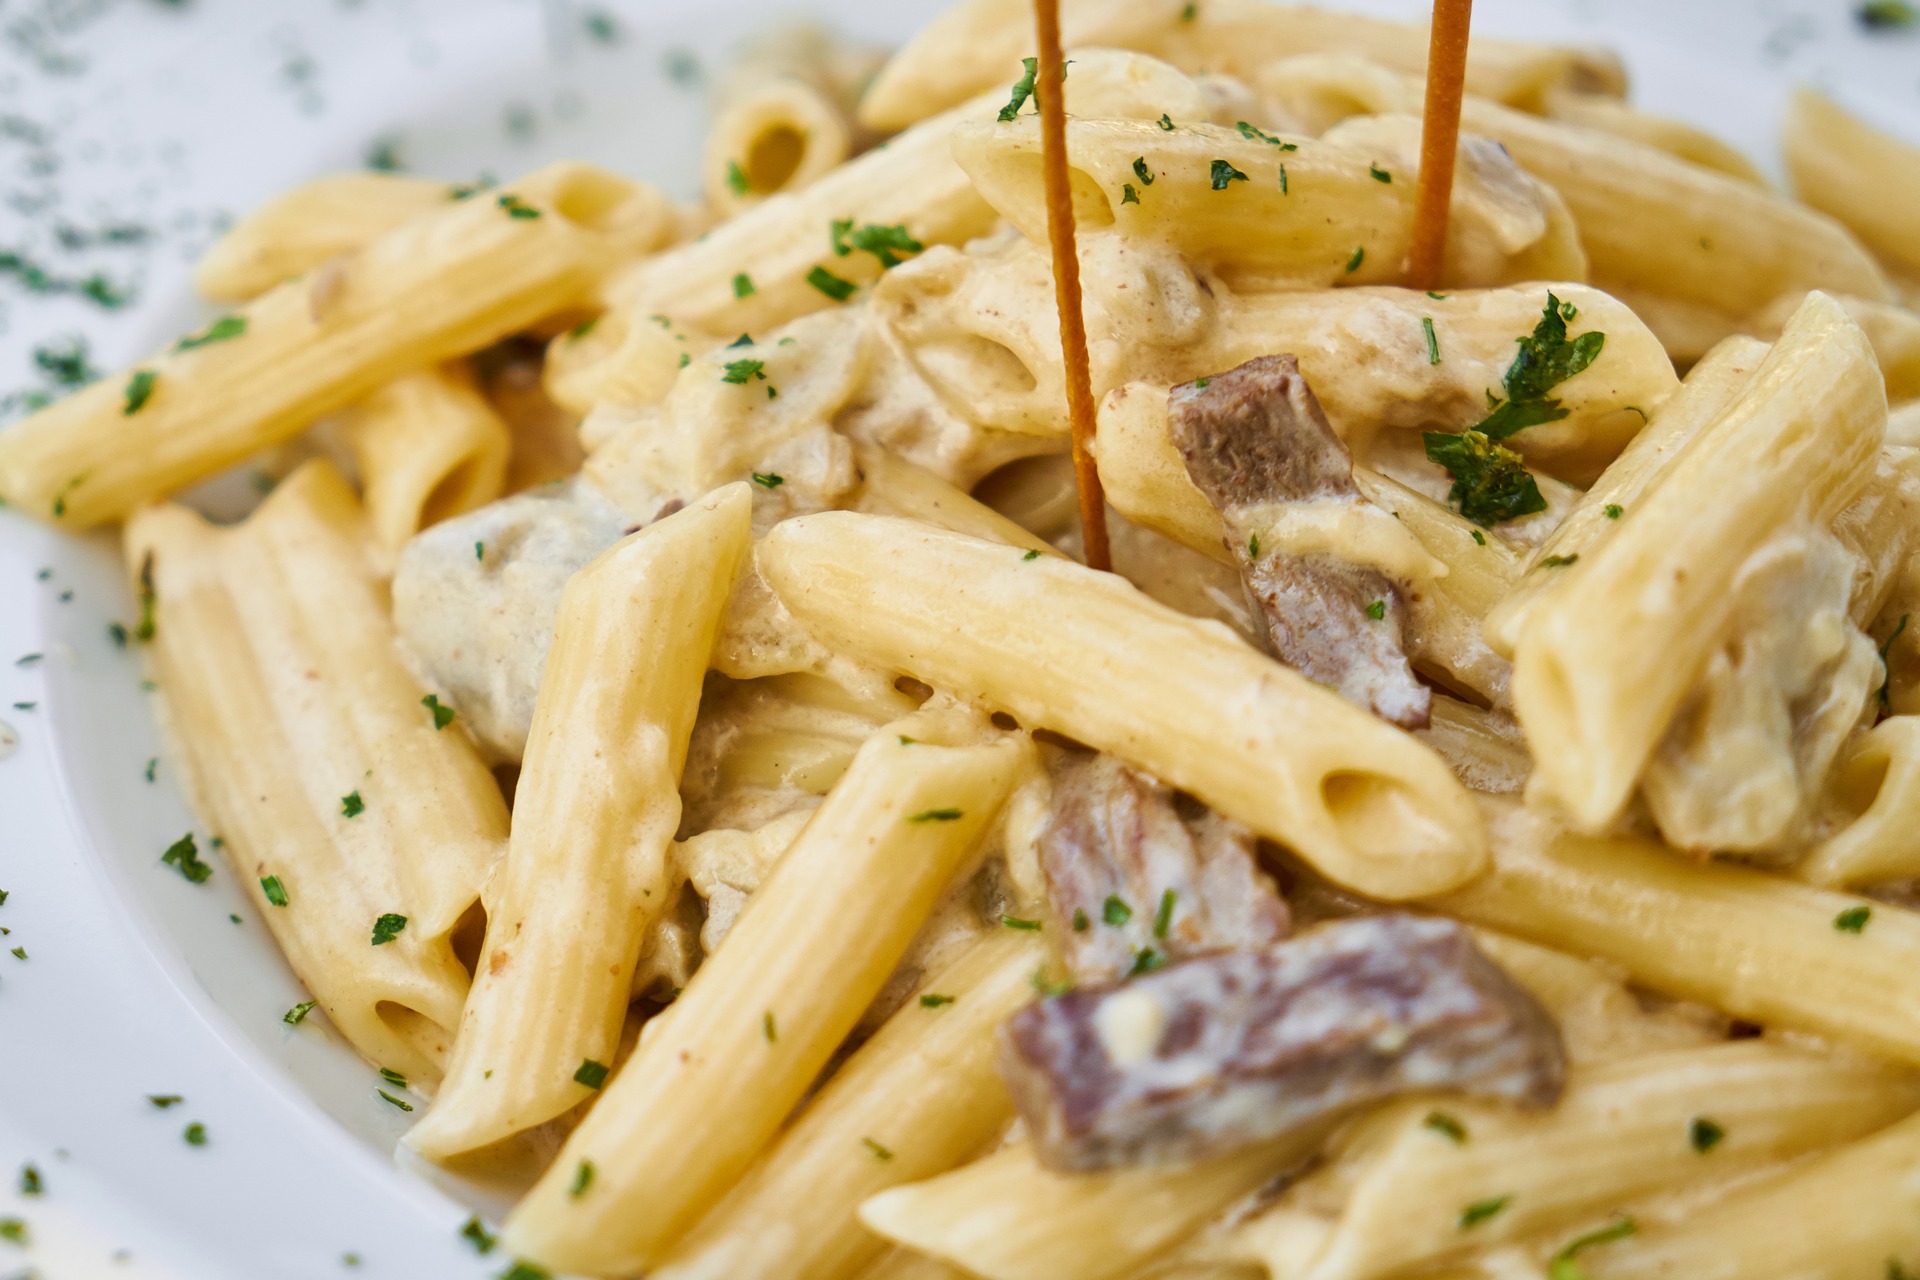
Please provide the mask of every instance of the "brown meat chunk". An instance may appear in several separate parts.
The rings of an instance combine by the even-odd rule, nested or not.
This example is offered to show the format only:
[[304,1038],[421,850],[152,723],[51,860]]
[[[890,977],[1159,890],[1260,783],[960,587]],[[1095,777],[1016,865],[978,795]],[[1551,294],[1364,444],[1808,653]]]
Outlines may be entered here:
[[1062,750],[1049,753],[1054,788],[1051,818],[1039,841],[1040,859],[1068,966],[1077,982],[1110,982],[1166,962],[1213,951],[1265,945],[1285,937],[1289,928],[1287,906],[1255,862],[1253,833],[1107,755]]
[[1564,1055],[1557,1024],[1530,996],[1475,948],[1466,929],[1449,920],[1390,914],[1327,923],[1290,941],[1186,961],[1119,985],[1085,988],[1031,1004],[1009,1020],[1002,1039],[1002,1070],[1044,1164],[1062,1171],[1084,1171],[1217,1155],[1401,1092],[1448,1089],[1540,1107],[1556,1102],[1564,1080]]
[[1221,514],[1247,593],[1266,621],[1270,647],[1276,658],[1383,718],[1409,729],[1427,724],[1431,692],[1414,678],[1403,649],[1407,614],[1403,588],[1384,573],[1325,554],[1295,554],[1260,548],[1257,541],[1268,513],[1277,505],[1312,502],[1366,503],[1352,477],[1352,456],[1328,421],[1291,354],[1258,357],[1227,372],[1174,387],[1170,399],[1171,434],[1193,482]]

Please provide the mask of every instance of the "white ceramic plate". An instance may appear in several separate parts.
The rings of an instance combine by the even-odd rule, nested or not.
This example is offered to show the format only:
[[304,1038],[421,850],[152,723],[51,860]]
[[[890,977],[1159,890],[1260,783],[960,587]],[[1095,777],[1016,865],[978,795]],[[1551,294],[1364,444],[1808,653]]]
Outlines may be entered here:
[[[273,1280],[356,1275],[413,1279],[495,1274],[504,1260],[477,1257],[455,1232],[470,1211],[499,1213],[484,1187],[456,1184],[390,1155],[408,1117],[376,1096],[377,1078],[317,1016],[291,1029],[280,1015],[304,995],[223,863],[209,883],[194,887],[157,861],[165,846],[196,825],[161,761],[137,657],[110,642],[107,623],[134,615],[110,535],[72,539],[0,510],[0,719],[20,744],[0,764],[0,994],[0,1215],[27,1219],[30,1248],[0,1244],[0,1277],[29,1266],[47,1280],[115,1275]],[[203,319],[187,285],[191,259],[228,216],[307,176],[357,164],[384,139],[416,170],[452,177],[520,171],[557,156],[577,156],[636,173],[691,198],[704,88],[686,67],[715,68],[736,41],[801,7],[745,0],[682,4],[569,0],[40,0],[8,11],[0,42],[0,243],[73,280],[95,271],[139,287],[135,304],[108,312],[80,298],[35,296],[0,277],[0,391],[32,385],[32,349],[59,334],[86,334],[98,368],[116,368]],[[1871,117],[1920,141],[1920,33],[1864,35],[1848,3],[1481,0],[1477,31],[1609,44],[1626,54],[1641,104],[1712,127],[1771,168],[1782,97],[1795,79],[1822,84]],[[937,0],[813,0],[809,10],[867,39],[899,40],[940,6]],[[44,1195],[18,1197],[18,1168],[30,1161],[43,1173]],[[101,242],[103,228],[149,227],[144,244]],[[1413,17],[1420,4],[1379,0],[1350,7]],[[205,1146],[183,1141],[189,1122],[206,1126]],[[148,1094],[184,1096],[163,1111]]]

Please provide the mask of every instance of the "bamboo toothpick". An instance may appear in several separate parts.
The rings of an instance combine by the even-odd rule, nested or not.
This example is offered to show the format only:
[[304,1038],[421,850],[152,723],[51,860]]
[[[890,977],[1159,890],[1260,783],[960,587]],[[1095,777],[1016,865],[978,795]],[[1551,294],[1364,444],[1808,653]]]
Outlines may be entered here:
[[1434,0],[1426,84],[1421,153],[1408,282],[1416,289],[1434,290],[1443,282],[1443,267],[1465,79],[1472,0]]
[[1107,570],[1111,567],[1103,491],[1090,444],[1096,427],[1076,242],[1076,232],[1067,165],[1063,84],[1064,62],[1061,48],[1058,0],[1034,0],[1038,45],[1034,83],[1041,123],[1047,212],[1071,430],[1073,460],[1082,526],[1085,563],[1094,569]]

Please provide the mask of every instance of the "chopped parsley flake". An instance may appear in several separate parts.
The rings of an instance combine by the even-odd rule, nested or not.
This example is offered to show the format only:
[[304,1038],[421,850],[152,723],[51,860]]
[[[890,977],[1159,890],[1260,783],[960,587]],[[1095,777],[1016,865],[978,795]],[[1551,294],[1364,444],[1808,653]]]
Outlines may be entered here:
[[1603,506],[1603,513],[1605,517],[1610,520],[1618,520],[1623,514],[1624,509],[1620,504],[1609,504]]
[[157,767],[159,762],[157,757],[153,757],[148,760],[144,772],[145,779],[149,783],[155,782]]
[[216,320],[201,332],[181,338],[175,345],[175,352],[182,352],[239,337],[246,333],[249,319],[240,315],[227,315]]
[[743,332],[732,342],[727,345],[729,349],[752,346],[754,341],[750,334]]
[[1890,688],[1891,670],[1888,658],[1894,644],[1907,627],[1910,615],[1902,614],[1892,632],[1880,648],[1879,653],[1883,666],[1883,680],[1877,694],[1879,706],[1883,712],[1890,711],[1889,692]]
[[1126,976],[1131,977],[1151,973],[1166,966],[1167,959],[1153,948],[1141,948],[1136,954],[1134,962]]
[[23,946],[17,946],[11,949],[11,954],[18,960],[25,961],[29,958],[27,952]]
[[1038,966],[1030,977],[1030,986],[1037,995],[1046,998],[1064,995],[1072,991],[1074,986],[1071,978],[1054,981],[1047,976],[1045,965]]
[[1856,10],[1856,18],[1861,26],[1869,30],[1890,30],[1908,28],[1920,24],[1920,8],[1908,0],[1865,0]]
[[284,886],[279,877],[275,875],[260,878],[260,883],[266,898],[270,904],[276,907],[286,907],[289,903],[289,898]]
[[1007,928],[1024,931],[1040,931],[1042,927],[1041,921],[1021,918],[1002,913],[999,918],[1000,924]]
[[551,1274],[545,1269],[527,1260],[516,1260],[510,1268],[498,1276],[495,1280],[551,1280]]
[[342,815],[349,819],[357,816],[365,811],[365,803],[357,789],[342,796]]
[[919,996],[919,1005],[924,1008],[938,1008],[955,1003],[958,997],[948,995],[930,993]]
[[894,1158],[894,1154],[891,1150],[869,1137],[864,1137],[860,1140],[874,1155],[880,1162],[888,1162]]
[[911,816],[907,819],[910,823],[946,822],[958,820],[964,815],[961,809],[948,807],[928,810]]
[[583,1196],[593,1183],[595,1175],[595,1167],[590,1160],[582,1160],[577,1167],[574,1178],[569,1188],[569,1198],[577,1199]]
[[1705,1154],[1722,1141],[1725,1136],[1724,1128],[1711,1120],[1703,1117],[1696,1117],[1689,1126],[1689,1142],[1697,1153]]
[[1630,1217],[1622,1217],[1614,1223],[1576,1238],[1561,1249],[1550,1262],[1549,1280],[1586,1280],[1585,1274],[1574,1260],[1579,1254],[1589,1249],[1634,1236],[1637,1232],[1637,1223]]
[[1023,75],[1012,86],[1009,102],[1000,109],[997,118],[1001,123],[1013,121],[1027,101],[1035,96],[1035,85],[1037,69],[1037,58],[1027,57],[1022,59]]
[[1357,247],[1347,262],[1345,268],[1346,273],[1350,274],[1356,271],[1364,261],[1365,253],[1364,246]]
[[725,180],[728,187],[735,195],[744,196],[750,192],[750,182],[745,172],[736,160],[729,160],[726,167]]
[[205,1125],[199,1122],[193,1122],[186,1126],[183,1132],[183,1138],[188,1145],[197,1147],[206,1146],[208,1139]]
[[580,322],[569,329],[566,336],[569,345],[575,344],[587,337],[599,323],[600,317],[594,316]]
[[902,256],[921,253],[926,247],[906,229],[904,224],[885,225],[869,223],[855,227],[854,219],[836,219],[830,225],[830,242],[835,255],[845,257],[857,250],[874,255],[884,270],[893,268],[906,259]]
[[1433,1111],[1428,1114],[1423,1122],[1423,1127],[1443,1135],[1457,1145],[1464,1145],[1468,1139],[1468,1131],[1465,1125],[1455,1117],[1445,1112]]
[[1422,317],[1422,325],[1426,343],[1429,365],[1436,365],[1442,362],[1435,327],[1431,317]]
[[283,1016],[283,1024],[298,1026],[318,1004],[318,1000],[307,1000],[292,1006]]
[[490,1253],[497,1243],[497,1238],[488,1231],[483,1222],[476,1216],[470,1217],[460,1229],[459,1235],[470,1243],[477,1254],[484,1255]]
[[197,884],[203,883],[213,874],[213,867],[199,859],[195,837],[189,832],[171,845],[164,853],[161,860],[162,864],[174,866],[188,881]]
[[130,377],[124,389],[124,403],[122,411],[123,416],[131,416],[141,410],[150,400],[160,375],[154,370],[137,370]]
[[431,693],[422,698],[421,705],[429,709],[436,732],[443,730],[453,722],[457,714],[455,709],[440,702],[436,695]]
[[1178,895],[1172,888],[1163,891],[1155,918],[1152,931],[1155,938],[1163,939],[1167,936],[1174,913]]
[[30,1242],[29,1226],[21,1219],[16,1217],[0,1218],[0,1239],[20,1247],[26,1247]]
[[67,511],[67,498],[90,477],[90,471],[78,474],[70,478],[55,495],[51,505],[52,514],[57,518],[64,517]]
[[1168,114],[1163,113],[1157,122],[1158,126],[1164,131],[1172,132],[1176,126],[1171,120]]
[[859,287],[853,282],[838,276],[817,265],[811,269],[806,277],[806,282],[830,298],[836,301],[846,301]]
[[1071,927],[1074,932],[1085,932],[1090,926],[1089,918],[1083,909],[1076,908],[1071,919]]
[[1260,541],[1257,533],[1250,535],[1248,547],[1249,558],[1257,560],[1260,553]]
[[764,362],[756,359],[742,359],[730,362],[724,366],[722,381],[734,385],[743,385],[755,378],[765,380]]
[[36,665],[43,660],[44,656],[41,652],[30,652],[17,659],[15,665],[19,667],[28,667]]
[[1190,0],[1184,5],[1180,15],[1180,22],[1193,22],[1197,15],[1197,5],[1196,0]]
[[22,1167],[19,1182],[19,1193],[24,1196],[39,1196],[43,1194],[44,1186],[42,1175],[34,1164],[28,1163]]
[[602,1088],[609,1074],[609,1067],[592,1059],[584,1059],[572,1077],[575,1082],[591,1089],[598,1090]]
[[1215,158],[1210,164],[1210,188],[1215,191],[1225,190],[1231,181],[1248,181],[1247,175],[1233,166],[1228,160]]
[[1511,1195],[1506,1195],[1475,1202],[1465,1207],[1460,1215],[1458,1225],[1460,1230],[1468,1230],[1492,1218],[1504,1209],[1512,1199]]
[[757,290],[749,275],[743,271],[732,276],[732,284],[733,296],[737,299],[743,298],[753,295]]
[[1102,906],[1102,919],[1105,924],[1116,927],[1124,925],[1129,922],[1133,914],[1132,908],[1118,896],[1109,894]]
[[1470,531],[1471,536],[1477,545],[1483,546],[1487,546],[1485,535],[1480,531],[1476,529]]
[[1152,185],[1155,180],[1155,176],[1147,165],[1144,156],[1134,158],[1132,165],[1132,170],[1143,187]]
[[1283,195],[1289,194],[1289,183],[1285,164],[1281,164],[1278,169],[1278,185]]
[[1545,568],[1554,568],[1571,566],[1579,560],[1579,553],[1571,553],[1566,555],[1550,555],[1541,560],[1541,566]]
[[1527,427],[1565,419],[1570,411],[1549,394],[1555,386],[1585,370],[1603,351],[1605,334],[1591,331],[1569,341],[1566,323],[1577,315],[1577,309],[1549,292],[1547,303],[1531,335],[1518,340],[1519,350],[1503,378],[1504,401],[1489,395],[1491,413],[1473,428],[1493,440],[1502,440]]
[[1136,190],[1132,183],[1124,183],[1121,204],[1131,203],[1136,204],[1140,203]]
[[147,1101],[157,1109],[164,1110],[182,1103],[185,1099],[180,1095],[147,1095]]
[[1279,148],[1283,151],[1294,151],[1298,149],[1296,144],[1292,144],[1262,130],[1246,121],[1236,121],[1236,128],[1239,133],[1250,140],[1264,141]]
[[1862,905],[1841,912],[1833,920],[1833,927],[1836,931],[1855,934],[1861,934],[1869,922],[1872,908]]
[[1447,497],[1467,519],[1485,527],[1546,509],[1546,502],[1519,455],[1476,429],[1458,433],[1422,433],[1427,457],[1447,470],[1454,480]]
[[1378,182],[1391,185],[1392,179],[1390,172],[1380,169],[1377,165],[1369,163],[1369,176]]
[[1386,608],[1385,599],[1376,599],[1367,605],[1365,611],[1368,618],[1378,621],[1384,619]]
[[504,193],[497,198],[497,205],[506,211],[509,217],[515,219],[536,219],[541,217],[541,211],[524,203],[519,196],[512,193]]
[[401,1111],[410,1113],[415,1109],[411,1104],[383,1090],[377,1089],[376,1092],[378,1096]]
[[406,927],[408,920],[406,916],[394,913],[386,913],[377,918],[372,930],[371,945],[375,946],[384,945],[394,940]]
[[383,1067],[378,1070],[381,1078],[393,1086],[404,1089],[408,1087],[408,1081],[405,1075],[390,1068]]
[[1040,557],[1041,552],[1036,549],[1029,549],[1023,554],[1021,558],[1023,562],[1029,562]]
[[763,1034],[769,1043],[777,1043],[777,1027],[774,1013],[770,1010],[763,1013]]
[[784,484],[784,477],[776,473],[764,473],[752,472],[751,477],[753,483],[769,490],[775,489]]

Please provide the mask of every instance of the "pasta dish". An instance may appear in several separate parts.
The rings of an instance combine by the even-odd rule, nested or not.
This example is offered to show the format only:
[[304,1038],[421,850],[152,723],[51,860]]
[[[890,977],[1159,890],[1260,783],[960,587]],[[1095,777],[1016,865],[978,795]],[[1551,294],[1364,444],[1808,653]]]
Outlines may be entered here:
[[[343,1036],[425,1161],[517,1171],[518,1206],[463,1233],[513,1280],[568,1274],[688,1280],[1754,1280],[1893,1280],[1920,1275],[1920,531],[1920,152],[1803,89],[1783,135],[1790,197],[1724,142],[1632,106],[1612,54],[1478,37],[1471,46],[1439,287],[1410,276],[1427,30],[1255,0],[1084,0],[1066,5],[1064,66],[1042,66],[1025,0],[965,0],[894,52],[789,30],[749,53],[720,93],[698,206],[586,163],[556,163],[497,186],[373,172],[318,178],[240,220],[199,264],[198,286],[224,314],[0,433],[0,499],[71,532],[119,524],[139,607],[113,634],[144,657],[200,826],[153,854],[191,881],[236,877],[310,995],[284,1015],[294,1034]],[[1038,107],[1060,96],[1111,573],[1079,524]],[[237,522],[203,516],[193,487],[239,467],[271,489]]]

